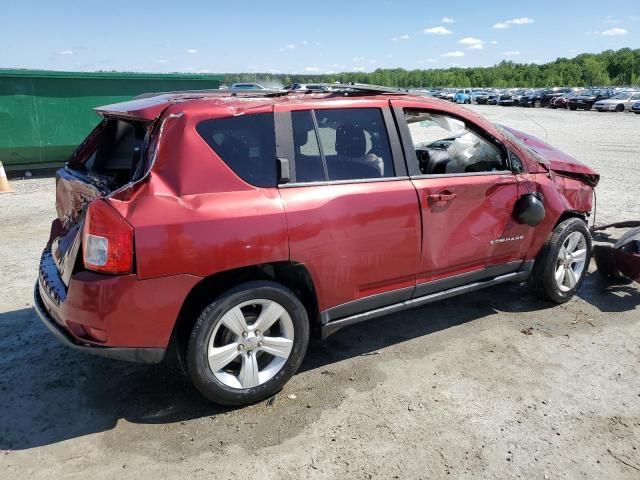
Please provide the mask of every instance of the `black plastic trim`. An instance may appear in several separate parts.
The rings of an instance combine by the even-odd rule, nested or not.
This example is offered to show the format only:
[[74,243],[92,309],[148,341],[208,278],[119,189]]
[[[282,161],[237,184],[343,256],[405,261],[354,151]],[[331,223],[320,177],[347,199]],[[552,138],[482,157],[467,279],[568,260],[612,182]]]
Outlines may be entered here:
[[477,281],[454,287],[422,296],[416,297],[397,303],[332,321],[321,326],[321,338],[325,338],[330,335],[347,326],[423,305],[471,292],[502,283],[516,281],[525,281],[529,276],[533,265],[533,261],[522,262],[522,266],[519,270],[514,272],[496,276],[482,281]]
[[289,180],[284,182],[282,178],[278,179],[278,183],[289,183],[295,179],[295,159],[294,147],[292,141],[292,126],[290,112],[276,111],[274,114],[274,120],[276,147],[276,155],[277,159],[284,159],[288,160],[289,170]]
[[413,286],[369,296],[333,307],[325,311],[321,312],[321,323],[325,324],[333,320],[364,312],[410,299],[413,295],[415,287]]
[[408,174],[403,150],[396,126],[396,123],[390,107],[382,108],[383,119],[385,123],[387,135],[394,165],[395,175],[397,177],[407,176]]
[[424,179],[443,178],[468,177],[473,176],[475,177],[480,176],[503,175],[514,175],[512,171],[506,170],[496,170],[498,171],[475,172],[460,173],[442,174],[424,174],[414,175],[410,178],[415,179]]
[[319,181],[309,182],[291,183],[281,184],[277,187],[281,188],[304,187],[308,187],[328,185],[353,184],[398,181],[404,181],[409,180],[409,176],[403,177],[383,177],[379,178],[357,179],[338,180],[330,181]]
[[59,326],[48,314],[42,300],[39,288],[39,282],[36,283],[34,290],[34,308],[41,320],[54,336],[66,346],[82,352],[123,361],[152,364],[160,363],[164,359],[166,348],[132,348],[106,347],[83,344],[79,343]]
[[488,279],[511,273],[518,271],[522,264],[522,260],[500,265],[491,266],[465,273],[452,276],[445,278],[416,285],[415,292],[413,297],[419,297],[454,288],[471,283]]

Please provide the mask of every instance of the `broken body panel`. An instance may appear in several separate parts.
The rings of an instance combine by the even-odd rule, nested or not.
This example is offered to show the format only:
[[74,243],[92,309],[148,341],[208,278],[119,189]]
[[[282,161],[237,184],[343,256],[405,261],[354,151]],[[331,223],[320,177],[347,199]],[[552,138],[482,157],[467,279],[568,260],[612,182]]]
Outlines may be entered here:
[[600,226],[593,229],[595,231],[603,231],[610,228],[632,228],[620,237],[613,246],[603,245],[598,245],[594,247],[594,254],[599,271],[606,277],[625,277],[640,283],[640,221],[626,221]]

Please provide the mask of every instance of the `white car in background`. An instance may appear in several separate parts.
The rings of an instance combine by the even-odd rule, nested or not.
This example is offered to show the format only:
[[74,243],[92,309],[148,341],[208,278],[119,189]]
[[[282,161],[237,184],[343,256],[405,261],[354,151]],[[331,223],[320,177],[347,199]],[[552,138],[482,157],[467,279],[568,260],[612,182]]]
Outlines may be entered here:
[[228,88],[231,90],[239,90],[243,91],[250,90],[265,90],[265,87],[259,84],[255,83],[234,83]]
[[632,106],[635,102],[640,101],[640,92],[636,91],[623,91],[625,92],[620,92],[608,99],[600,100],[594,103],[594,108],[599,111],[613,111],[617,112],[630,111]]

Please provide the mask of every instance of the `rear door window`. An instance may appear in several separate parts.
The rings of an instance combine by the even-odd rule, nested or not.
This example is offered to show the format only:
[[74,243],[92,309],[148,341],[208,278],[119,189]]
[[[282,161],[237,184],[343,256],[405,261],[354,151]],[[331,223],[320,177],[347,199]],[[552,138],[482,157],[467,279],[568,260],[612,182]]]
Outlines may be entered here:
[[351,108],[347,109],[326,109],[311,111],[300,111],[292,112],[295,158],[296,182],[359,180],[382,178],[395,176],[392,154],[382,113],[379,108]]
[[274,187],[277,183],[277,169],[275,145],[275,131],[273,113],[261,113],[201,121],[197,126],[196,130],[221,159],[243,180],[253,185],[261,187]]

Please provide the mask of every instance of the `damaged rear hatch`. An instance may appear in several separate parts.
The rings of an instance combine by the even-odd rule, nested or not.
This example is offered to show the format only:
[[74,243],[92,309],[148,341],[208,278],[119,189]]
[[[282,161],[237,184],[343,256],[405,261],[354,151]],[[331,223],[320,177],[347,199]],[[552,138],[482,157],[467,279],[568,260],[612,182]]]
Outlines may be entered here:
[[64,301],[71,276],[81,262],[80,251],[84,216],[88,205],[95,199],[107,197],[117,191],[127,188],[142,179],[150,168],[151,156],[147,152],[155,121],[168,105],[168,98],[160,96],[97,108],[97,112],[103,116],[103,120],[74,152],[65,166],[56,173],[56,205],[57,217],[52,224],[50,238],[41,260],[40,269],[40,284],[57,304]]

